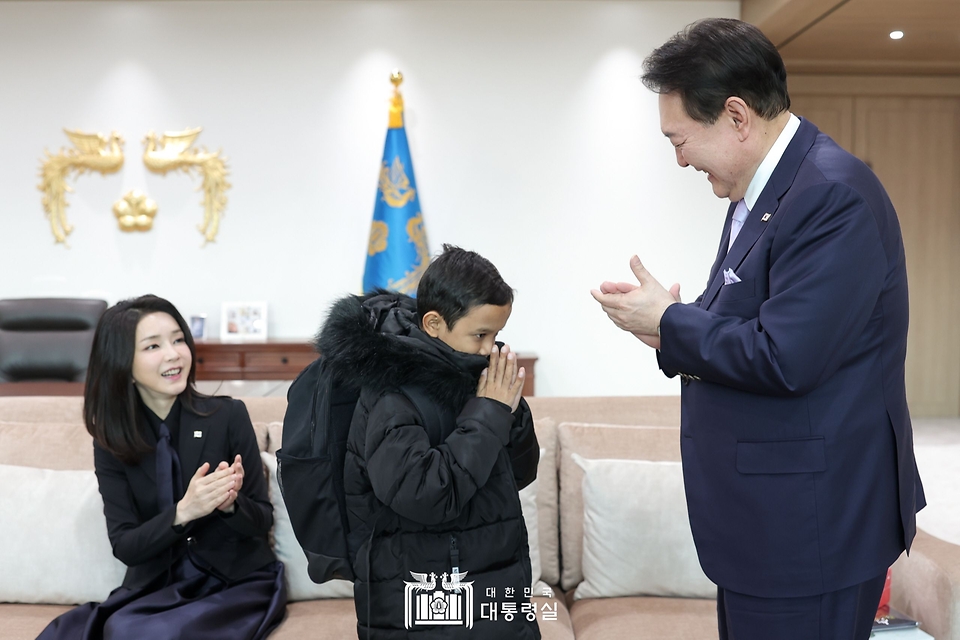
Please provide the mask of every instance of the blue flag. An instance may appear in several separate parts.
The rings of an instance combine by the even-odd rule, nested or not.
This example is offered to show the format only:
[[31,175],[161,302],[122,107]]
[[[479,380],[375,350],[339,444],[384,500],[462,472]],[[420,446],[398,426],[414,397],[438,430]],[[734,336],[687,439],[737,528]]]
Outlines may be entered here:
[[430,260],[426,234],[420,209],[413,168],[403,121],[403,102],[399,91],[402,75],[395,71],[391,79],[395,86],[390,112],[389,124],[380,174],[363,282],[363,292],[369,292],[375,288],[387,289],[415,297],[420,279]]

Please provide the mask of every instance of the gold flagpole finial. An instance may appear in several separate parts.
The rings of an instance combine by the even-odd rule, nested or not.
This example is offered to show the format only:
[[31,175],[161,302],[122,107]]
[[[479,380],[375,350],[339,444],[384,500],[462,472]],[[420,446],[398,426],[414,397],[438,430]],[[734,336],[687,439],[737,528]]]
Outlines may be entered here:
[[403,128],[403,101],[399,89],[400,84],[403,82],[403,74],[399,69],[395,69],[391,74],[390,80],[394,87],[394,94],[391,101],[389,120],[389,128]]

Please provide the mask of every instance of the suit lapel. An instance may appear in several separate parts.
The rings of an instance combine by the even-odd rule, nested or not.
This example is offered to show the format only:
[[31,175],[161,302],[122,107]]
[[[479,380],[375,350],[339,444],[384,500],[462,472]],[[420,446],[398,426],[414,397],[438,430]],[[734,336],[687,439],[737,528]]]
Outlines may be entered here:
[[732,216],[736,208],[736,204],[732,202],[728,208],[721,239],[716,258],[711,268],[707,284],[706,292],[700,306],[706,308],[706,295],[711,291],[711,285],[714,281],[727,252],[727,248],[731,231],[732,220]]
[[199,466],[200,457],[207,439],[206,427],[208,426],[207,421],[182,406],[180,421],[180,428],[178,453],[180,458],[181,473],[184,491],[186,491],[190,481]]
[[776,197],[767,197],[770,184],[758,200],[741,229],[727,255],[723,258],[720,267],[711,282],[710,287],[701,304],[701,308],[708,308],[719,292],[724,283],[724,279],[722,273],[728,269],[737,270],[746,256],[765,230],[776,211],[778,203]]
[[[722,260],[717,259],[721,264],[712,274],[711,280],[700,306],[706,310],[716,297],[724,283],[723,272],[728,269],[737,270],[749,252],[762,235],[778,211],[780,198],[788,191],[804,158],[818,135],[818,129],[808,121],[801,119],[800,127],[794,137],[788,145],[776,168],[768,181],[729,251]],[[731,203],[724,238],[729,239],[730,220],[735,203]],[[721,242],[721,252],[727,246]]]

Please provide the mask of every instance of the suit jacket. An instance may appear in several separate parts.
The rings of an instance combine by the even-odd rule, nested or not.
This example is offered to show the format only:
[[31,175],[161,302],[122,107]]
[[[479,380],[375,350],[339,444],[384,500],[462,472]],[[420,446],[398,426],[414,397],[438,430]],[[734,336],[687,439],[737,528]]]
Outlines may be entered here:
[[[235,502],[235,512],[227,516],[216,509],[212,514],[186,524],[178,532],[173,526],[177,505],[161,511],[157,505],[156,466],[155,452],[148,453],[136,465],[126,465],[95,443],[94,458],[109,536],[115,556],[129,567],[122,585],[129,588],[142,588],[168,570],[178,558],[187,552],[195,564],[228,583],[237,580],[275,560],[267,536],[273,522],[272,505],[269,501],[254,431],[245,406],[241,401],[222,397],[198,399],[196,408],[203,416],[181,408],[178,448],[184,492],[196,470],[206,461],[213,470],[222,461],[232,463],[236,454],[241,454],[244,468],[243,484]],[[146,438],[153,446],[157,439],[150,428],[145,428]]]
[[[915,537],[915,513],[926,504],[916,466],[904,381],[908,304],[904,251],[896,212],[878,179],[867,166],[841,148],[808,121],[803,120],[730,250],[726,253],[734,204],[729,208],[719,252],[703,295],[695,303],[669,306],[662,319],[659,364],[668,375],[682,374],[681,451],[690,521],[702,567],[709,578],[725,589],[756,596],[795,597],[831,592],[881,575]],[[724,286],[723,271],[732,268],[742,281]]]

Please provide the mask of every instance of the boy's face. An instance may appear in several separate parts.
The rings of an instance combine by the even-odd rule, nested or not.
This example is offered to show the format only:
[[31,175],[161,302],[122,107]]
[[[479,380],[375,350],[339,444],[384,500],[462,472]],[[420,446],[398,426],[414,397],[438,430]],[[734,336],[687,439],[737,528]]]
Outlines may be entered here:
[[484,304],[472,308],[450,328],[440,314],[435,311],[427,312],[422,319],[423,330],[429,335],[439,339],[452,348],[460,352],[485,356],[490,354],[498,333],[502,330],[508,320],[512,310],[512,305],[499,306]]

